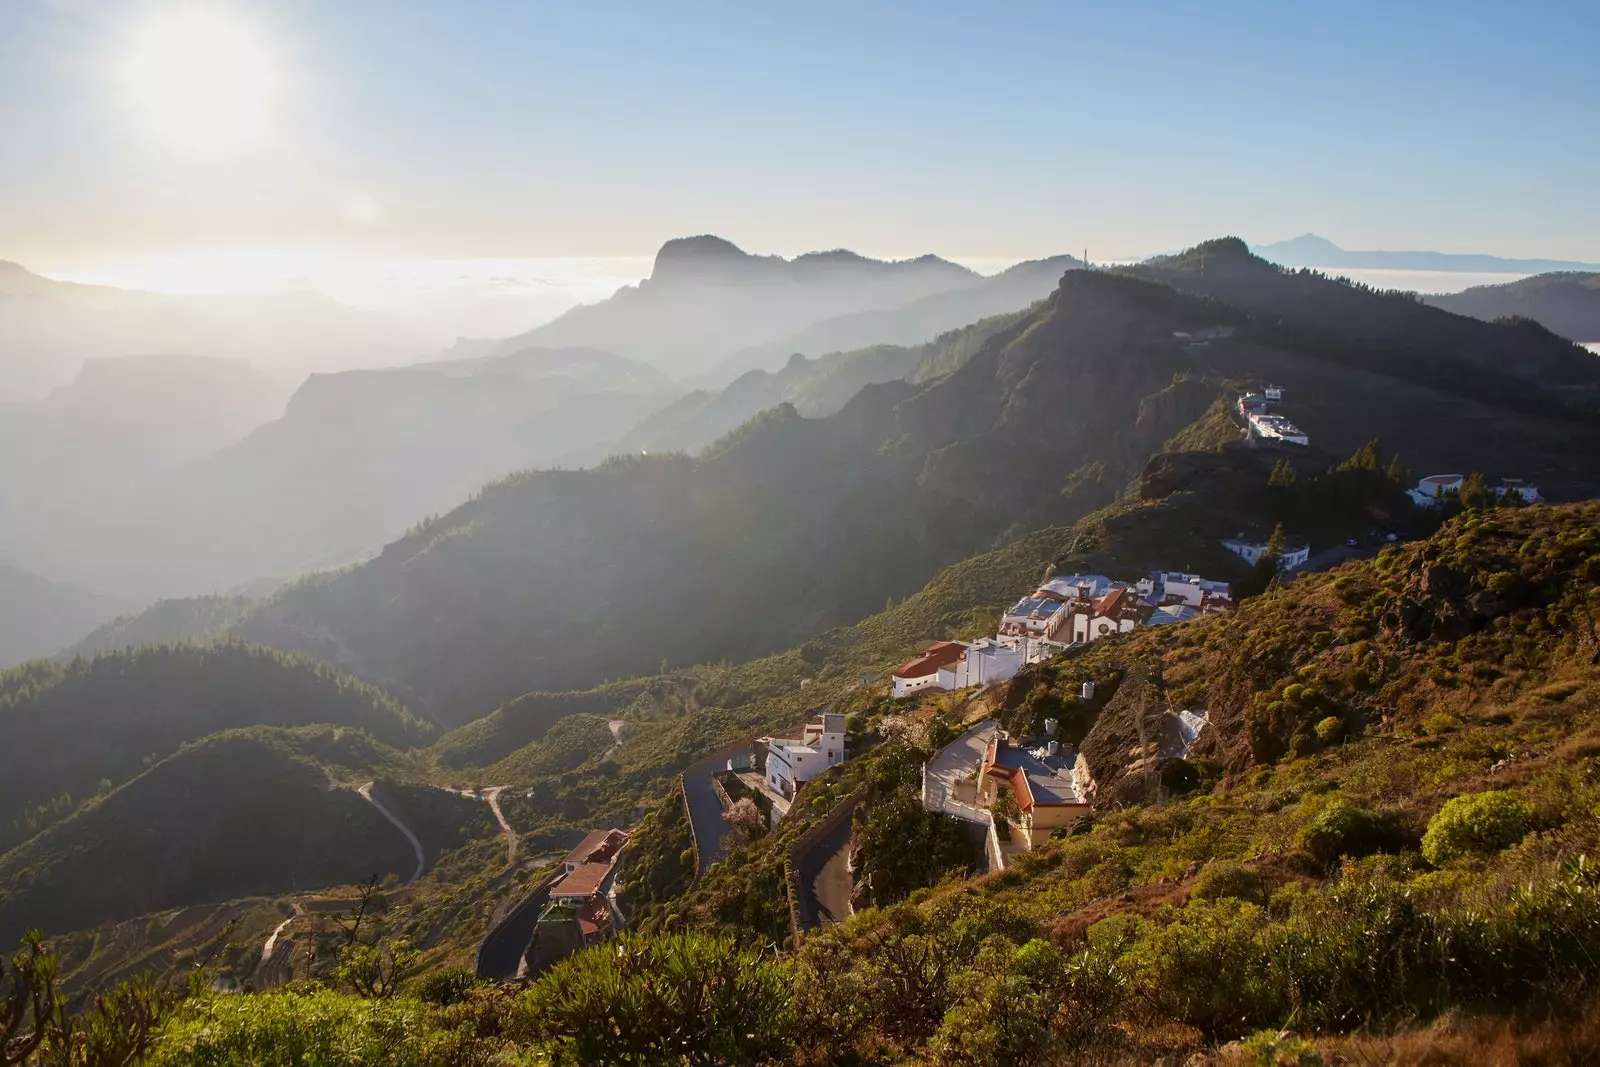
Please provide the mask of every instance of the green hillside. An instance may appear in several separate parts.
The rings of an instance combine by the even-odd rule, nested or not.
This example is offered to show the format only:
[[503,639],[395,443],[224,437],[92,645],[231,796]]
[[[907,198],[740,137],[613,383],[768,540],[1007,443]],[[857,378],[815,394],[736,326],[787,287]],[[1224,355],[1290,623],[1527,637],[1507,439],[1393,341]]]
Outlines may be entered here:
[[327,724],[358,729],[387,744],[406,748],[426,741],[433,729],[378,690],[314,661],[232,641],[206,645],[154,645],[61,664],[40,660],[0,674],[0,851],[174,753],[181,746],[219,731],[240,727]]
[[377,766],[405,773],[396,755],[357,732],[332,726],[289,731],[264,729],[224,732],[190,745],[0,857],[0,935],[11,941],[28,927],[66,931],[177,906],[359,882],[375,874],[409,878],[415,867],[414,853],[402,834],[352,789],[334,784],[366,781]]

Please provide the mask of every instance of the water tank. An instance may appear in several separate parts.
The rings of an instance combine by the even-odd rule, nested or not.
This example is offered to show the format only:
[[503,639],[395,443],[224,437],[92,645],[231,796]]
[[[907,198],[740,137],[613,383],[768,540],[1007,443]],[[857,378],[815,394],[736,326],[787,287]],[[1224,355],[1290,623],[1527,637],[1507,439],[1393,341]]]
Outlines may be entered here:
[[1059,750],[1059,742],[1052,740],[1047,743],[1047,754],[1050,756],[1054,756],[1058,754]]
[[1081,686],[1080,695],[1082,700],[1090,700],[1094,698],[1095,688],[1093,682],[1084,682]]
[[1058,720],[1051,718],[1044,719],[1044,732],[1046,736],[1052,737],[1056,734],[1058,727]]

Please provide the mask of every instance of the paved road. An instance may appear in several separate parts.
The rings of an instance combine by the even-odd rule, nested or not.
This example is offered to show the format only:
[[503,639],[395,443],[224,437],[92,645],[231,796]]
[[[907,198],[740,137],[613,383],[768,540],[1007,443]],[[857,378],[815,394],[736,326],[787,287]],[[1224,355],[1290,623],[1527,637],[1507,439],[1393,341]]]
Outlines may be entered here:
[[502,786],[488,787],[483,792],[483,798],[487,803],[508,842],[508,865],[515,865],[517,856],[518,842],[517,835],[505,818],[499,805],[499,796],[506,787]]
[[689,815],[700,852],[699,875],[704,874],[711,864],[722,858],[722,839],[729,829],[723,818],[723,809],[712,787],[713,773],[726,766],[728,754],[723,752],[697,763],[684,772],[683,780]]
[[412,884],[422,877],[426,864],[424,849],[418,837],[398,818],[371,794],[375,783],[370,781],[357,788],[358,793],[404,834],[413,847],[417,862],[416,870],[406,884]]
[[508,913],[504,920],[490,931],[480,946],[477,956],[475,971],[480,979],[508,980],[517,976],[521,968],[523,955],[528,945],[538,918],[548,900],[553,879],[546,878]]
[[806,853],[796,858],[796,873],[802,896],[799,905],[802,926],[809,929],[818,925],[842,922],[852,914],[853,883],[849,863],[853,819],[840,819],[839,825],[822,838]]

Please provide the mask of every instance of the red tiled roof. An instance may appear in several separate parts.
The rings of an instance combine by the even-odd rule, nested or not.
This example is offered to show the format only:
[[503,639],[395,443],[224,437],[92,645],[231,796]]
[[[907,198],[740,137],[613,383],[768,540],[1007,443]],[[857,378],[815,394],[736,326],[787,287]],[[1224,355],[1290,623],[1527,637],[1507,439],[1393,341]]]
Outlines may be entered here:
[[1095,602],[1095,609],[1098,614],[1109,614],[1118,606],[1123,595],[1127,591],[1126,586],[1112,590]]
[[567,896],[591,896],[598,892],[599,887],[611,870],[611,863],[583,863],[554,886],[550,892],[551,898]]
[[564,862],[569,865],[577,866],[587,862],[595,851],[599,849],[606,841],[609,831],[605,830],[596,830],[589,833],[566,857]]
[[930,645],[921,656],[906,662],[895,669],[892,673],[893,678],[914,678],[923,677],[935,673],[941,668],[955,663],[966,650],[964,644],[946,641]]
[[569,865],[577,866],[589,862],[606,860],[615,855],[628,840],[628,833],[615,829],[592,831],[569,853],[564,862]]

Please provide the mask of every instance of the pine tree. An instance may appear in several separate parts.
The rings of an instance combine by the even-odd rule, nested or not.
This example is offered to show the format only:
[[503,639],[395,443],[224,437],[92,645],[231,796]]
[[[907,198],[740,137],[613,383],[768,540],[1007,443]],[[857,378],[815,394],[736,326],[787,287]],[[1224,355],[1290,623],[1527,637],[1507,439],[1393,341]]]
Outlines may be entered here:
[[1269,478],[1268,484],[1269,488],[1290,488],[1296,483],[1296,474],[1285,458],[1279,458]]
[[1392,457],[1388,467],[1387,476],[1390,481],[1398,485],[1405,485],[1408,480],[1408,473],[1398,452]]
[[1483,475],[1477,471],[1467,475],[1459,492],[1459,499],[1463,508],[1482,508],[1488,505],[1490,496]]
[[1286,543],[1286,536],[1281,522],[1275,525],[1274,529],[1267,542],[1266,555],[1277,561],[1281,561]]

